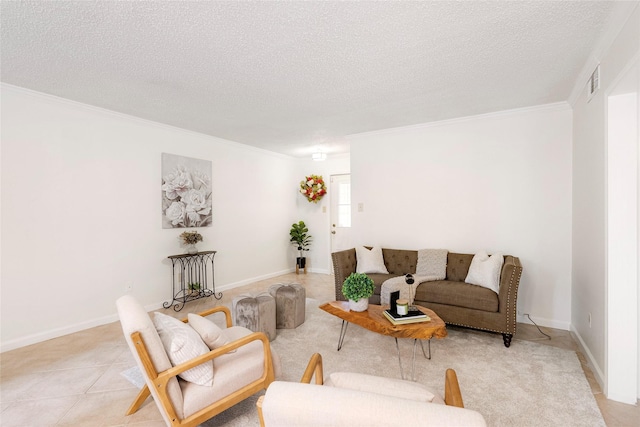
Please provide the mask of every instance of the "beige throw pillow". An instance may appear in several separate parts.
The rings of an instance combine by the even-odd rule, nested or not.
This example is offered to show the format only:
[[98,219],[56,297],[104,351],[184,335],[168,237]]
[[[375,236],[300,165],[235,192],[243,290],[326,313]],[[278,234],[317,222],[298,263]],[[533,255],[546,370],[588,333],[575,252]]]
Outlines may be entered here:
[[356,270],[357,273],[374,273],[389,274],[384,263],[383,255],[381,247],[374,247],[370,250],[363,246],[356,247],[356,257],[357,261]]
[[[210,351],[199,335],[192,327],[173,317],[157,312],[154,315],[154,324],[173,367],[178,365]],[[212,360],[204,363],[179,374],[182,379],[203,386],[212,386],[214,370]]]
[[502,253],[496,253],[490,256],[484,251],[480,251],[474,255],[465,282],[468,283],[485,287],[499,294],[499,287],[501,270],[504,262],[504,257]]
[[190,313],[187,315],[189,324],[200,336],[206,345],[212,350],[220,347],[230,342],[224,330],[211,321],[197,314]]

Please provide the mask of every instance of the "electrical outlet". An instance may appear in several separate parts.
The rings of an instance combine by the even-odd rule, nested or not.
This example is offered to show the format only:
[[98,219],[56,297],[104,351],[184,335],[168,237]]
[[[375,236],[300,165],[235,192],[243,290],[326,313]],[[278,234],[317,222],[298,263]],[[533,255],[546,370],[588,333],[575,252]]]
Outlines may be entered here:
[[588,313],[588,323],[590,329],[592,325],[591,322],[591,313]]
[[360,202],[359,204],[358,202],[358,212],[363,212],[364,210],[364,203]]

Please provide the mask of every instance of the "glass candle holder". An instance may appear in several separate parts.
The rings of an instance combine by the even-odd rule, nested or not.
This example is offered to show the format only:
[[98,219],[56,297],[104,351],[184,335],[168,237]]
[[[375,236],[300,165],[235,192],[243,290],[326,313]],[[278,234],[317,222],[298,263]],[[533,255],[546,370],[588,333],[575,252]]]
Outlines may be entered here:
[[406,315],[408,314],[409,306],[408,301],[404,299],[399,299],[397,300],[396,301],[396,311],[398,315]]

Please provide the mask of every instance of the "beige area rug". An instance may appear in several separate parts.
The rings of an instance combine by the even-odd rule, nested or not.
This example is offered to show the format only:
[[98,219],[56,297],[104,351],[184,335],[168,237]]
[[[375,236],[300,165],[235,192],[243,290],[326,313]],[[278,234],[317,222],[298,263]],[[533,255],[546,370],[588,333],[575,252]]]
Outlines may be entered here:
[[[419,349],[416,355],[416,380],[443,394],[445,369],[452,368],[457,371],[465,406],[483,414],[489,426],[605,426],[604,422],[575,352],[515,339],[509,349],[504,347],[501,335],[468,330],[450,328],[448,338],[431,340],[432,360],[425,359]],[[394,339],[368,331],[350,323],[342,350],[336,351],[341,320],[319,309],[317,300],[307,299],[305,323],[294,330],[280,329],[272,345],[281,357],[284,381],[299,381],[311,355],[316,352],[322,353],[325,374],[337,371],[359,372],[395,378],[400,378],[398,361]],[[205,423],[205,427],[222,426],[236,427],[245,426],[259,426],[255,405],[257,395],[222,413]],[[405,371],[411,366],[412,340],[402,339],[399,345]]]

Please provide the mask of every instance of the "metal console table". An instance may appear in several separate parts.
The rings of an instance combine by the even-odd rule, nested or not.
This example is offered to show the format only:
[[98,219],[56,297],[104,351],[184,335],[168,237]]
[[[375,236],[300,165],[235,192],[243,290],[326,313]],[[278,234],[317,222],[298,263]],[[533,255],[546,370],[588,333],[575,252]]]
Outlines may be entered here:
[[168,308],[173,304],[174,311],[179,312],[187,302],[202,298],[205,298],[213,295],[218,300],[222,298],[222,293],[220,292],[216,295],[215,291],[214,270],[214,257],[217,251],[205,251],[192,254],[185,254],[168,256],[172,263],[172,290],[173,300],[162,303],[164,308]]

